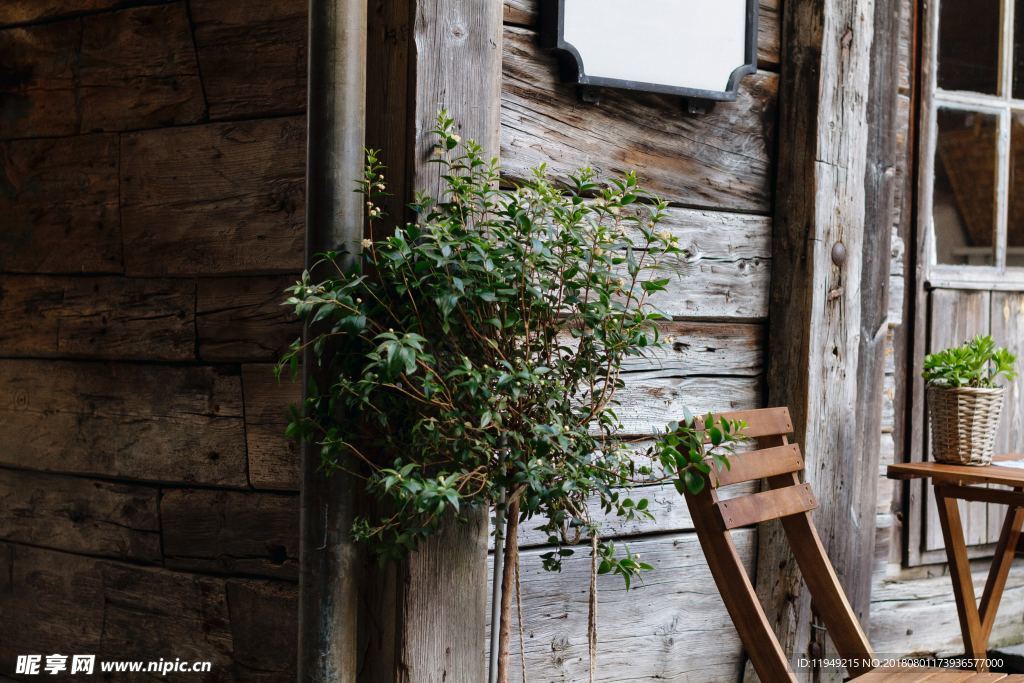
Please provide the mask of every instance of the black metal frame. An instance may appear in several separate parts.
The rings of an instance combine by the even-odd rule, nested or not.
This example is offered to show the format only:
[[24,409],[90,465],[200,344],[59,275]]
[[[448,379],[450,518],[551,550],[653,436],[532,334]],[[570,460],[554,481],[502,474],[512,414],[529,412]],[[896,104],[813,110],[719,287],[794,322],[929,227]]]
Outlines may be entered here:
[[659,84],[590,76],[586,74],[582,58],[577,49],[564,39],[564,12],[565,0],[541,0],[541,38],[544,46],[557,51],[562,80],[576,83],[589,88],[603,87],[633,90],[678,96],[687,98],[712,101],[735,101],[739,85],[743,77],[757,71],[757,46],[759,11],[759,0],[747,0],[745,63],[732,71],[724,91],[718,91],[670,86]]

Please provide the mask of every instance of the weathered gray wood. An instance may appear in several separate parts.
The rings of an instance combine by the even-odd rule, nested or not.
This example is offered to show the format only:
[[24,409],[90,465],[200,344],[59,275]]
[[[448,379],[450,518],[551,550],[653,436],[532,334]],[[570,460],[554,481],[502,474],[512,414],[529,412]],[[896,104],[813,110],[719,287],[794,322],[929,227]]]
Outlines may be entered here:
[[279,381],[273,374],[274,365],[254,364],[242,366],[242,378],[248,459],[249,479],[252,486],[259,489],[273,489],[297,491],[299,487],[299,448],[295,441],[284,436],[289,419],[288,407],[298,407],[301,401],[301,383],[291,377],[289,369],[283,372]]
[[276,361],[291,342],[301,336],[301,326],[288,307],[282,305],[286,297],[285,289],[296,281],[296,276],[271,276],[267,277],[236,277],[198,280],[196,326],[199,358],[209,361]]
[[637,373],[624,378],[625,386],[617,392],[616,399],[620,404],[616,410],[622,427],[621,436],[649,436],[662,433],[669,422],[679,420],[685,407],[695,414],[747,409],[763,405],[760,378],[748,377],[691,377],[675,378]]
[[129,274],[170,275],[295,272],[302,268],[303,259],[305,125],[301,116],[147,131],[123,135],[121,149],[121,197],[126,270]]
[[[402,216],[415,191],[440,192],[440,166],[430,163],[436,140],[431,133],[439,108],[446,107],[460,127],[461,137],[478,141],[487,155],[498,155],[500,143],[499,133],[502,80],[502,4],[464,0],[405,0],[385,2],[376,0],[370,4],[369,81],[388,85],[367,90],[367,146],[382,149],[394,198],[387,208],[392,216]],[[445,680],[484,680],[484,662],[481,644],[484,632],[486,580],[487,510],[472,510],[467,526],[451,525],[407,561],[399,571],[397,602],[393,625],[389,614],[381,615],[380,626],[364,624],[368,641],[367,680],[436,683]],[[389,611],[396,594],[377,572],[365,583],[378,595],[377,608]]]
[[735,376],[756,376],[761,374],[764,358],[764,328],[761,324],[694,322],[672,322],[659,324],[662,346],[650,349],[642,356],[627,358],[622,365],[624,374],[641,372],[650,377],[660,376],[671,377],[702,375]]
[[0,275],[0,356],[65,357],[164,360],[190,360],[195,358],[195,286],[192,281],[161,279],[128,279],[117,277],[78,278],[58,276]]
[[[780,5],[779,0],[761,0],[758,27],[758,64],[760,68],[777,69],[779,64],[780,39],[779,41]],[[504,0],[504,23],[532,28],[536,28],[538,23],[539,0]]]
[[127,364],[13,360],[2,360],[0,368],[0,430],[0,464],[12,467],[150,481],[182,482],[235,487],[247,487],[240,379],[209,368],[173,367]]
[[[991,314],[991,293],[986,291],[933,290],[929,295],[931,305],[928,353],[960,344],[978,334],[988,334],[990,330]],[[988,541],[987,505],[983,503],[958,501],[966,541],[968,545],[984,543]],[[926,486],[925,550],[939,550],[945,546],[930,486]],[[997,508],[1001,518],[1001,508]]]
[[107,482],[75,477],[0,469],[0,539],[61,550],[153,563],[161,562],[159,517],[157,488]]
[[[857,414],[862,295],[860,288],[865,240],[865,179],[869,122],[867,107],[870,81],[875,3],[871,0],[837,0],[825,3],[808,0],[786,0],[782,24],[784,73],[780,84],[779,154],[772,252],[786,256],[773,262],[769,317],[768,404],[789,406],[794,420],[796,440],[803,445],[807,465],[806,478],[823,497],[814,517],[825,547],[857,614],[865,614],[869,600],[863,577],[871,572],[871,553],[859,547],[874,540],[869,535],[849,533],[851,528],[872,529],[875,515],[874,477],[864,489],[853,483],[864,479],[863,449]],[[811,605],[777,524],[762,527],[757,576],[758,592],[786,652],[799,655],[824,646],[822,632],[811,628]],[[845,258],[834,264],[831,255],[836,244],[844,246]]]
[[[742,667],[742,648],[734,627],[715,588],[695,534],[682,534],[632,541],[628,548],[656,567],[626,592],[620,576],[599,576],[598,665],[594,681],[678,680],[716,682],[736,679]],[[545,549],[524,551],[521,555],[527,681],[588,681],[587,614],[590,562],[588,545],[567,561],[558,575],[543,571],[539,556]],[[745,530],[733,533],[739,552],[749,568],[753,564],[755,531]],[[511,680],[521,680],[518,636],[511,637]],[[513,634],[519,626],[513,622]]]
[[510,181],[528,177],[531,168],[546,162],[550,171],[560,176],[588,164],[602,176],[638,170],[649,189],[673,202],[691,206],[767,214],[770,210],[770,185],[777,76],[764,71],[743,80],[736,103],[720,103],[708,115],[692,116],[684,113],[677,98],[610,90],[604,93],[599,105],[579,103],[575,85],[560,83],[555,58],[537,49],[533,31],[509,26],[505,31],[504,79],[502,85],[502,163]]
[[[17,655],[32,652],[95,653],[98,660],[209,660],[218,681],[285,680],[294,675],[294,586],[266,581],[232,581],[79,556],[0,542],[0,562],[6,570],[0,574],[0,609],[6,617],[0,621],[0,661],[12,663]],[[260,669],[257,679],[248,675],[250,670]]]
[[248,117],[296,112],[304,109],[306,100],[306,55],[308,3],[302,0],[262,0],[240,3],[234,0],[193,0],[190,5],[200,66],[211,119]]
[[[873,642],[884,645],[886,652],[903,653],[936,654],[940,656],[954,656],[963,654],[963,644],[948,575],[930,576],[919,570],[910,570],[876,583],[872,595],[872,618],[870,636]],[[994,645],[1001,643],[1017,643],[1024,639],[1024,623],[1019,617],[1024,607],[1024,573],[1019,562],[1011,569],[1000,609],[1000,617],[996,620],[990,642]],[[975,591],[980,595],[985,583],[989,562],[982,562],[973,573]]]
[[0,144],[0,215],[4,216],[4,225],[0,233],[0,271],[15,272],[115,273],[122,271],[118,171],[118,142],[116,136],[103,134],[57,139],[14,141]]
[[298,531],[299,527],[299,498],[293,495],[202,490],[173,490],[164,492],[160,501],[160,515],[165,567],[207,573],[237,574],[297,580],[299,567]]

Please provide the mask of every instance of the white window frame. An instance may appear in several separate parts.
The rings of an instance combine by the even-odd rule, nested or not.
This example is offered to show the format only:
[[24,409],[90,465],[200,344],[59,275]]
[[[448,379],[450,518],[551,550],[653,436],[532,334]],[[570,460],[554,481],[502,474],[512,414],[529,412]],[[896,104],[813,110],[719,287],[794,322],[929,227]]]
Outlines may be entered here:
[[[1024,113],[1024,99],[1012,98],[1013,56],[1014,0],[1001,0],[1001,22],[999,56],[999,96],[940,89],[937,85],[940,0],[926,1],[926,23],[921,70],[923,90],[921,121],[922,131],[920,151],[919,214],[924,236],[925,280],[930,288],[943,288],[1017,291],[1024,290],[1024,267],[1006,267],[1010,171],[1010,136],[1013,112]],[[933,213],[934,168],[937,139],[937,113],[940,108],[970,111],[996,116],[997,122],[997,163],[994,201],[996,209],[993,266],[975,265],[941,264],[937,262]]]

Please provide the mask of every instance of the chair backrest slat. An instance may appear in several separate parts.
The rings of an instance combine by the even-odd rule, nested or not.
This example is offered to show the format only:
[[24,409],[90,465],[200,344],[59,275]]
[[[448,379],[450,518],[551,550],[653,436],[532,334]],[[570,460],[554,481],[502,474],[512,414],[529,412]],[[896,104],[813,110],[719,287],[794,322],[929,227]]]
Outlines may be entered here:
[[788,445],[735,454],[728,458],[728,466],[719,470],[716,466],[713,474],[710,478],[713,485],[719,487],[771,477],[777,475],[803,471],[804,463],[798,444],[788,444]]
[[[809,484],[801,484],[799,475],[804,463],[798,447],[788,443],[787,435],[794,429],[786,407],[726,413],[716,416],[746,422],[745,435],[758,440],[762,450],[730,456],[732,467],[709,475],[709,485],[696,494],[688,492],[684,494],[713,576],[754,668],[762,680],[797,681],[789,662],[770,626],[749,576],[737,553],[730,529],[774,519],[780,520],[816,607],[840,656],[859,662],[869,661],[874,657],[869,643],[844,593],[835,571],[827,557],[810,515],[817,504]],[[714,483],[716,473],[719,486],[760,479],[766,480],[767,488],[761,492],[720,501]],[[850,666],[850,674],[859,675],[870,666]]]
[[810,511],[817,507],[817,503],[809,484],[800,485],[777,489],[770,489],[762,492],[718,502],[716,506],[724,529],[731,529],[760,523]]

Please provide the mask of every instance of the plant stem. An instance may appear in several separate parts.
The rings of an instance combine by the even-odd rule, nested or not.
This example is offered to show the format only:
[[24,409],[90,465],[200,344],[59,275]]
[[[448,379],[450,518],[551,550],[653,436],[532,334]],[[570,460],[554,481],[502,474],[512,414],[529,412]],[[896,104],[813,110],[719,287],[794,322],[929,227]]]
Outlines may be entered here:
[[506,532],[504,542],[504,562],[501,592],[501,601],[499,640],[499,653],[497,683],[509,683],[509,674],[508,670],[509,654],[511,603],[512,596],[515,589],[515,579],[519,563],[518,540],[519,506],[519,495],[514,495],[509,506],[506,521]]

